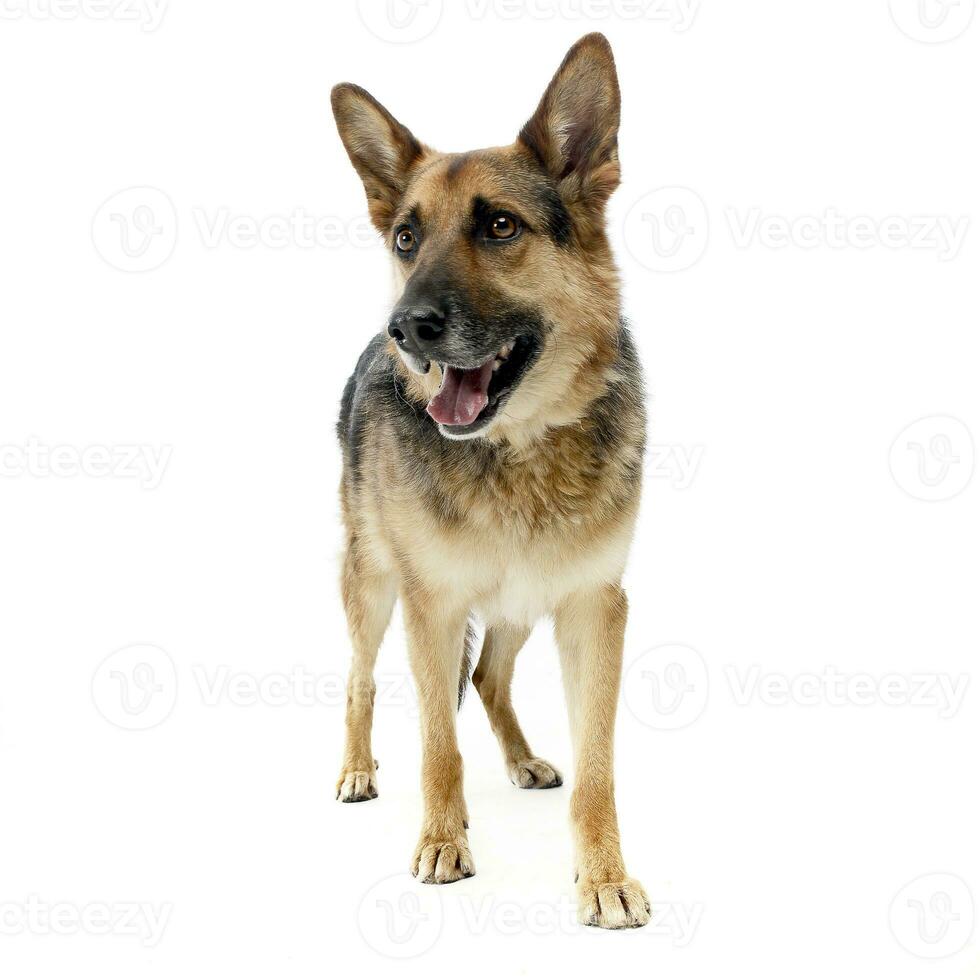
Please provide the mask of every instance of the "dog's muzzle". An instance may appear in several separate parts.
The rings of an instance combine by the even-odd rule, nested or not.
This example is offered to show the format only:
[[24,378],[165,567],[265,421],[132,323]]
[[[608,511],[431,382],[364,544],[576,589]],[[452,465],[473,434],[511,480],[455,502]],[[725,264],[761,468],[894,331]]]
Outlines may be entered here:
[[387,331],[403,352],[412,356],[427,372],[429,362],[435,359],[446,327],[444,314],[432,306],[425,305],[398,310],[390,318]]

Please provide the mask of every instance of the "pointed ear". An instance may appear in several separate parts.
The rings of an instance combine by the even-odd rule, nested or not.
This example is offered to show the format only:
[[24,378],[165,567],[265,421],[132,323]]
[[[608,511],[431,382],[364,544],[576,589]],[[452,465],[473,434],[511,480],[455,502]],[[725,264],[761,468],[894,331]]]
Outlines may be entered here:
[[620,94],[612,51],[607,39],[601,33],[593,33],[582,38],[570,49],[542,98],[536,111],[520,132],[519,140],[533,152],[543,167],[559,184],[559,191],[567,204],[578,204],[594,211],[601,211],[606,201],[619,182],[617,139],[620,116]]
[[331,103],[339,134],[352,163],[364,185],[372,222],[382,234],[387,234],[397,206],[405,190],[411,170],[426,152],[426,148],[376,100],[364,89],[348,82],[334,87],[331,93]]

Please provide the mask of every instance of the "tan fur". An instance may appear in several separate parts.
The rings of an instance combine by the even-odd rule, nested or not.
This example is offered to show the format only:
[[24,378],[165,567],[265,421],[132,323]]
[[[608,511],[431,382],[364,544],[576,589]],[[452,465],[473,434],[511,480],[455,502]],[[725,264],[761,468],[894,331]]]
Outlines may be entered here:
[[499,741],[511,782],[522,788],[551,788],[562,784],[562,775],[553,765],[533,755],[517,719],[511,701],[511,684],[517,655],[531,632],[528,628],[501,622],[487,629],[480,660],[473,675],[473,682],[485,707],[491,726]]
[[[356,479],[349,460],[341,491],[348,541],[342,589],[354,652],[348,692],[347,738],[337,796],[348,802],[378,795],[371,743],[374,662],[396,594],[401,598],[421,711],[424,817],[411,868],[423,881],[445,883],[473,874],[456,731],[456,699],[467,620],[474,614],[488,625],[474,680],[512,781],[523,789],[561,785],[561,774],[529,748],[510,701],[514,662],[536,619],[553,616],[575,752],[571,815],[575,835],[580,914],[588,923],[614,928],[645,924],[650,907],[642,888],[627,875],[621,852],[613,791],[613,738],[627,606],[620,584],[639,504],[637,478],[645,425],[635,380],[623,375],[618,279],[602,226],[605,201],[618,181],[618,92],[609,44],[592,34],[572,49],[517,143],[510,147],[447,156],[426,148],[361,89],[341,85],[333,96],[343,142],[365,183],[373,218],[390,242],[401,212],[411,204],[427,218],[425,248],[411,265],[395,262],[399,290],[427,264],[472,287],[478,302],[501,301],[544,311],[550,325],[539,358],[481,437],[494,448],[486,457],[450,452],[426,456],[425,493],[406,489],[419,486],[419,457],[403,444],[412,432],[372,414],[358,435]],[[461,231],[477,195],[543,223],[522,176],[538,165],[547,168],[575,225],[570,244],[537,232],[493,253],[468,245]],[[442,375],[437,363],[423,376],[411,373],[392,342],[377,354],[402,400],[423,407],[438,389]],[[612,389],[623,390],[621,418],[598,414],[594,406]],[[590,125],[593,138],[583,142],[579,132]]]
[[[510,266],[491,265],[483,256],[460,256],[455,232],[464,219],[471,198],[477,193],[506,205],[511,204],[506,175],[529,151],[519,145],[482,151],[459,164],[450,184],[446,177],[459,156],[427,152],[409,191],[425,213],[438,215],[439,227],[428,234],[432,260],[458,267],[458,275],[476,281],[490,274],[500,291],[517,302],[532,302],[548,309],[557,322],[579,322],[587,329],[551,338],[540,359],[551,367],[547,372],[537,372],[522,385],[508,405],[506,415],[495,423],[488,438],[517,445],[531,445],[544,431],[569,424],[580,417],[584,407],[604,390],[615,354],[615,340],[619,326],[619,279],[605,237],[595,238],[569,254],[539,236],[520,245],[520,253],[509,256]],[[417,398],[426,402],[439,387],[442,375],[435,364],[423,379],[401,368]],[[396,267],[396,278],[403,286],[409,269]]]

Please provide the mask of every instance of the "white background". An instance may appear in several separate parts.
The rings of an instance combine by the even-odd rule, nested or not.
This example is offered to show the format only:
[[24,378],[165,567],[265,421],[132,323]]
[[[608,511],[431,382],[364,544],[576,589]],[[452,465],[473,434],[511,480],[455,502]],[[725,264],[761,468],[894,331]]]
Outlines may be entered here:
[[[172,0],[163,14],[59,0],[5,0],[0,26],[1,133],[0,582],[3,616],[0,715],[0,969],[5,977],[321,977],[399,968],[406,975],[634,971],[646,976],[970,978],[980,975],[973,898],[980,898],[977,795],[978,691],[970,679],[979,645],[980,479],[969,480],[980,421],[977,266],[979,22],[969,23],[973,0],[948,8],[911,2],[725,3],[638,5],[627,0],[393,3],[394,25],[384,4]],[[439,889],[404,877],[420,823],[418,730],[398,616],[381,653],[375,739],[381,797],[365,805],[336,804],[348,646],[337,590],[339,453],[333,430],[342,385],[389,303],[388,255],[365,229],[363,195],[329,117],[328,88],[342,79],[361,82],[429,144],[452,150],[510,142],[574,39],[599,28],[612,40],[623,90],[622,185],[611,204],[610,227],[649,384],[653,449],[628,581],[632,602],[616,784],[627,863],[655,901],[655,923],[624,935],[573,926],[568,786],[535,794],[511,788],[474,692],[459,715],[477,877]],[[569,774],[570,754],[551,633],[543,623],[518,662],[515,701],[533,747]],[[148,903],[166,922],[157,937],[123,920],[130,903]],[[282,223],[296,212],[322,228],[319,245]],[[966,237],[951,249],[935,236],[965,220]]]

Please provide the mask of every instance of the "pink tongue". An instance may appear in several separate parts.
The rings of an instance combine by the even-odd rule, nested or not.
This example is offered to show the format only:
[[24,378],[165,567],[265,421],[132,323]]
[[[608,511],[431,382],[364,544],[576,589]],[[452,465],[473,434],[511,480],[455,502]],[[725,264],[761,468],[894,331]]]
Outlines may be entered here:
[[488,403],[487,391],[492,375],[493,358],[490,358],[483,366],[468,370],[447,366],[444,370],[443,382],[439,390],[427,405],[427,412],[436,422],[446,425],[470,425]]

